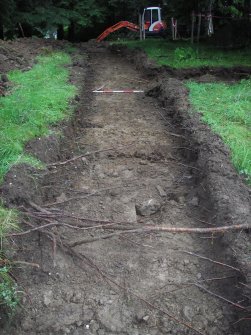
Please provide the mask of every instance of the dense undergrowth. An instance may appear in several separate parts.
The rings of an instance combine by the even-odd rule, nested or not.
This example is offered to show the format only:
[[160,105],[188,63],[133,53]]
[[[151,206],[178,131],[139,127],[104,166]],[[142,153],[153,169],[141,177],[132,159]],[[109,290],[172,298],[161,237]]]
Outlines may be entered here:
[[245,175],[249,183],[251,184],[251,79],[249,80],[243,80],[239,83],[229,85],[225,83],[206,83],[204,84],[193,82],[187,84],[190,90],[190,100],[194,108],[198,111],[202,113],[202,120],[209,124],[212,129],[221,136],[224,141],[229,147],[232,153],[232,161],[236,168],[240,173]]
[[[24,72],[20,71],[10,72],[9,77],[13,86],[7,96],[0,98],[0,181],[2,181],[4,176],[14,164],[24,162],[38,166],[43,164],[31,156],[25,154],[24,149],[25,144],[30,140],[34,138],[50,134],[49,126],[54,124],[70,116],[69,101],[75,94],[75,87],[68,82],[69,72],[65,66],[71,62],[70,57],[65,53],[60,52],[54,53],[52,52],[48,54],[37,58],[37,64],[29,71]],[[18,303],[18,296],[15,282],[12,278],[11,273],[11,261],[8,260],[8,252],[11,248],[7,235],[12,231],[17,229],[18,216],[14,211],[5,209],[0,205],[0,309],[2,305],[7,309],[8,313],[12,313],[15,309]]]
[[143,41],[133,40],[119,41],[120,44],[124,44],[131,48],[139,47],[146,51],[150,59],[154,59],[159,65],[166,65],[175,68],[189,68],[205,66],[221,66],[228,67],[240,65],[251,66],[251,48],[242,49],[240,50],[221,50],[212,46],[204,45],[206,44],[193,45],[189,42],[183,41],[169,41],[162,39],[149,38]]

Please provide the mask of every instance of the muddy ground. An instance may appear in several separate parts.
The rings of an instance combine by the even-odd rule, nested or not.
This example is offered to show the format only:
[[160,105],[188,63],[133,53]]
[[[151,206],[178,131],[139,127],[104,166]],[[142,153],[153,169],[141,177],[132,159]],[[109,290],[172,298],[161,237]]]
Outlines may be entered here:
[[[250,321],[241,320],[250,314],[249,286],[250,266],[250,235],[244,231],[224,235],[202,234],[175,234],[138,230],[156,226],[192,228],[244,223],[250,221],[250,192],[235,172],[230,162],[228,151],[217,136],[213,135],[207,127],[201,124],[198,118],[189,116],[187,93],[181,79],[167,73],[155,72],[154,65],[139,57],[133,58],[133,66],[129,54],[118,49],[109,51],[104,45],[82,44],[73,58],[71,81],[80,88],[75,103],[76,113],[70,122],[61,125],[64,137],[33,140],[27,146],[27,150],[49,165],[44,171],[37,171],[24,165],[14,167],[7,175],[1,189],[2,196],[8,206],[17,207],[29,215],[25,219],[24,230],[30,228],[27,224],[35,226],[54,223],[65,223],[79,228],[55,227],[16,238],[15,245],[17,259],[41,265],[39,269],[29,266],[19,269],[15,275],[23,292],[23,307],[13,321],[2,325],[2,335],[42,334],[103,335],[119,334],[137,335],[182,334],[237,335],[250,333]],[[139,89],[146,92],[137,94],[95,94],[91,91],[101,87],[112,89]],[[195,255],[203,256],[225,264],[217,264]],[[61,165],[52,165],[56,162],[65,162]],[[70,160],[82,155],[86,155],[78,159]]]

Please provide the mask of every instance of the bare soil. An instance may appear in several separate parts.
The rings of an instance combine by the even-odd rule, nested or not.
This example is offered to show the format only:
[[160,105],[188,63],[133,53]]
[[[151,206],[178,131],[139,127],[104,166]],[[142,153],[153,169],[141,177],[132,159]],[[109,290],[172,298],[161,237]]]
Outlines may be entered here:
[[[249,285],[250,265],[250,238],[247,233],[216,235],[175,234],[146,232],[127,232],[126,229],[144,228],[152,226],[197,228],[247,222],[250,218],[250,191],[242,182],[235,172],[229,160],[229,154],[219,138],[196,118],[188,115],[187,92],[179,79],[166,77],[154,82],[148,60],[133,65],[124,57],[111,53],[107,48],[90,43],[81,45],[73,61],[71,81],[79,87],[75,115],[69,123],[61,125],[64,136],[60,139],[53,137],[32,141],[26,149],[48,164],[48,168],[42,171],[37,171],[24,165],[14,167],[7,175],[1,189],[2,196],[7,205],[25,209],[37,217],[30,221],[34,226],[48,223],[41,216],[69,224],[88,229],[84,230],[73,230],[66,226],[53,228],[54,239],[61,241],[57,248],[46,234],[39,232],[16,238],[16,257],[22,261],[40,264],[40,269],[28,266],[20,269],[15,275],[24,293],[23,306],[13,322],[5,323],[1,335],[63,334],[133,335],[186,334],[231,335],[249,334],[249,321],[240,320],[249,316],[249,297],[242,284]],[[140,89],[148,94],[94,94],[91,90],[103,87],[111,89]],[[67,160],[83,154],[87,156],[59,165],[49,165],[54,162]],[[195,256],[199,255],[225,264],[218,264]],[[39,206],[34,209],[34,202]]]

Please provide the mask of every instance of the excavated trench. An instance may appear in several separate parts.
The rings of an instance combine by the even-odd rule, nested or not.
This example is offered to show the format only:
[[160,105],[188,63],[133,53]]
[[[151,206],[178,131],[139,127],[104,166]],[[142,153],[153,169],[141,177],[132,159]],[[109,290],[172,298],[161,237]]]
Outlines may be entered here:
[[[208,144],[206,137],[207,127],[199,129],[204,135],[204,142],[195,141],[195,125],[180,112],[187,108],[187,93],[179,80],[166,78],[160,82],[153,84],[146,72],[138,71],[124,58],[113,54],[103,47],[97,47],[90,44],[88,48],[84,45],[74,60],[71,79],[80,89],[76,102],[76,115],[70,123],[63,125],[64,137],[59,140],[53,137],[30,142],[26,149],[48,164],[48,168],[40,172],[26,166],[14,167],[7,177],[1,191],[8,206],[17,206],[27,214],[26,224],[43,225],[57,222],[66,225],[57,226],[17,238],[15,242],[18,256],[23,261],[40,264],[40,269],[33,267],[22,268],[17,275],[18,281],[24,292],[23,304],[25,308],[19,312],[15,323],[5,325],[3,335],[45,334],[100,335],[123,334],[133,335],[186,334],[231,335],[248,334],[248,323],[238,321],[248,315],[248,297],[243,296],[242,283],[246,284],[247,273],[240,267],[235,253],[237,245],[248,246],[249,238],[245,231],[234,235],[194,234],[190,233],[173,234],[145,229],[158,226],[178,228],[216,227],[222,219],[224,224],[231,224],[229,210],[220,203],[223,196],[226,205],[230,204],[230,200],[219,192],[223,181],[227,193],[227,170],[230,168],[238,196],[233,196],[239,203],[239,218],[242,223],[248,219],[249,193],[233,171],[226,151],[218,137],[212,134]],[[95,94],[91,91],[100,87],[111,89],[132,89],[143,90],[148,94]],[[218,162],[212,148],[216,143],[224,158],[218,157],[226,174],[220,175],[216,168]],[[210,165],[207,161],[209,152],[214,163]],[[69,225],[77,225],[78,229],[71,229]],[[212,182],[221,178],[219,184]],[[239,189],[243,193],[239,200]]]

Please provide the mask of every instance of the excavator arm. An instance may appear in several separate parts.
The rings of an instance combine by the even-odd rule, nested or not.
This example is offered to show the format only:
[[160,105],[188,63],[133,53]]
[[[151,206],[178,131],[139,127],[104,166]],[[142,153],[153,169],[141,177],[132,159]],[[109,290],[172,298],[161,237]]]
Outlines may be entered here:
[[140,29],[138,25],[131,23],[127,21],[121,21],[116,24],[106,29],[102,34],[98,36],[97,41],[100,42],[105,39],[108,35],[122,28],[126,28],[132,31],[139,31],[139,29]]

